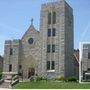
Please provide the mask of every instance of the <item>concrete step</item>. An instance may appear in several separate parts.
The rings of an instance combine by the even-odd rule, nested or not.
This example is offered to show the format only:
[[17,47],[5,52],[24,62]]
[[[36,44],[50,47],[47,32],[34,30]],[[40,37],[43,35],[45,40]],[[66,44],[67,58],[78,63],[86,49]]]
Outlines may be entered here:
[[10,88],[10,85],[9,87],[10,83],[8,82],[3,82],[0,86],[0,88]]

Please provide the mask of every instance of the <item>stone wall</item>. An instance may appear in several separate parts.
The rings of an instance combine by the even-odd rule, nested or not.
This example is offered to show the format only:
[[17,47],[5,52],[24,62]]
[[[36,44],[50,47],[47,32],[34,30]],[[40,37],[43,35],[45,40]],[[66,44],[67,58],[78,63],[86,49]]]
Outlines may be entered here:
[[[33,23],[32,21],[30,26],[21,39],[22,40],[12,40],[14,41],[9,40],[5,41],[5,45],[4,60],[4,71],[2,72],[9,72],[9,65],[12,64],[12,72],[16,72],[18,73],[20,71],[19,66],[21,65],[23,72],[23,76],[24,78],[28,78],[28,70],[31,66],[32,67],[35,69],[35,74],[42,75],[47,75],[51,77],[55,77],[59,75],[65,77],[74,75],[73,74],[73,13],[72,9],[66,2],[62,0],[62,1],[55,2],[44,4],[43,3],[41,7],[40,18],[40,32],[39,32],[34,28]],[[56,23],[54,24],[52,24],[52,20],[50,25],[48,25],[48,14],[50,11],[52,15],[53,12],[56,12]],[[46,67],[48,65],[46,64],[48,60],[53,61],[55,61],[55,70],[50,70],[48,72]],[[54,36],[48,37],[47,35],[47,31],[49,28],[54,29],[52,28],[56,28],[56,36],[52,37]],[[47,46],[48,44],[52,45],[55,44],[55,52],[53,53],[47,53]],[[10,55],[10,49],[12,49],[13,50],[12,55]],[[29,41],[29,39],[32,39],[32,41]]]
[[[41,40],[40,35],[41,34],[37,31],[35,29],[33,25],[31,25],[29,29],[27,31],[22,39],[22,53],[21,51],[22,55],[22,63],[21,61],[23,70],[24,77],[28,77],[28,69],[31,68],[35,68],[35,72],[36,74],[40,74],[41,72],[40,73],[41,69],[41,66],[40,68],[41,64],[41,45],[40,38]],[[33,38],[33,43],[31,44],[27,41],[31,38]]]
[[[19,64],[20,58],[20,40],[16,40],[10,41],[12,40],[6,40],[5,43],[4,58],[3,69],[3,74],[5,74],[9,72],[15,73],[18,73]],[[11,70],[9,71],[10,66],[11,64]]]
[[[51,60],[55,61],[55,75],[66,76],[64,77],[72,76],[74,72],[73,71],[73,14],[72,10],[68,4],[64,1],[58,1],[60,2],[55,2],[44,4],[43,4],[41,8],[40,25],[42,45],[42,72],[44,75],[49,73],[48,72],[46,69],[46,64],[44,64],[48,61],[46,60]],[[50,11],[52,15],[53,12],[56,12],[56,24],[52,24],[52,20],[51,23],[51,25],[48,25],[48,15]],[[47,36],[47,32],[48,28],[56,28],[56,36],[54,37],[49,37]],[[47,51],[47,45],[50,44],[55,44],[55,53],[52,53],[48,54]]]

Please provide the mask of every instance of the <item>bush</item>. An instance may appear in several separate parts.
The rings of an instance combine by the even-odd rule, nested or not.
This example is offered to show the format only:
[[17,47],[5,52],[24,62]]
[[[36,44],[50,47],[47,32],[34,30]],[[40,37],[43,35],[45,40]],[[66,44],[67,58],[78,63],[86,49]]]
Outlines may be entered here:
[[59,77],[56,77],[56,80],[60,81],[71,82],[77,82],[77,79],[74,77],[70,77],[66,78],[61,76],[57,76]]
[[43,80],[42,79],[42,77],[37,77],[37,81]]
[[47,82],[48,78],[46,77],[37,77],[37,81],[44,80],[46,80]]
[[61,76],[57,76],[56,79],[57,80],[61,81],[65,81],[66,79],[65,78]]
[[77,79],[74,77],[69,77],[68,76],[67,81],[72,82],[77,82]]

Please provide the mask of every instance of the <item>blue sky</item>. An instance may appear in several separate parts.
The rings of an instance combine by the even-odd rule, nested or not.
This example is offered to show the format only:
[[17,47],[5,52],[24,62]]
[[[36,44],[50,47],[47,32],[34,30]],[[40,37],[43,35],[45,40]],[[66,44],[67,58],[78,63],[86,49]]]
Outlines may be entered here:
[[[37,30],[39,30],[40,24],[40,8],[42,3],[45,3],[55,1],[60,1],[58,0],[0,0],[0,55],[3,55],[4,51],[4,41],[9,39],[11,40],[16,39],[20,39],[28,28],[31,22],[30,23],[32,17],[33,19],[34,17],[34,25]],[[79,46],[79,42],[82,41],[90,41],[90,0],[66,0],[73,9],[74,15],[74,48],[78,48]]]

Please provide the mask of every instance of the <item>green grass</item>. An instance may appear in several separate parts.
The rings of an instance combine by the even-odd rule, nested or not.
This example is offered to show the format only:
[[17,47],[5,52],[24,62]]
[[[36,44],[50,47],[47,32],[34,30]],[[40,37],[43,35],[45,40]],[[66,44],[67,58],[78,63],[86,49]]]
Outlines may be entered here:
[[82,84],[71,82],[59,82],[45,81],[39,81],[37,82],[24,82],[16,84],[13,88],[18,89],[90,89],[90,84]]

